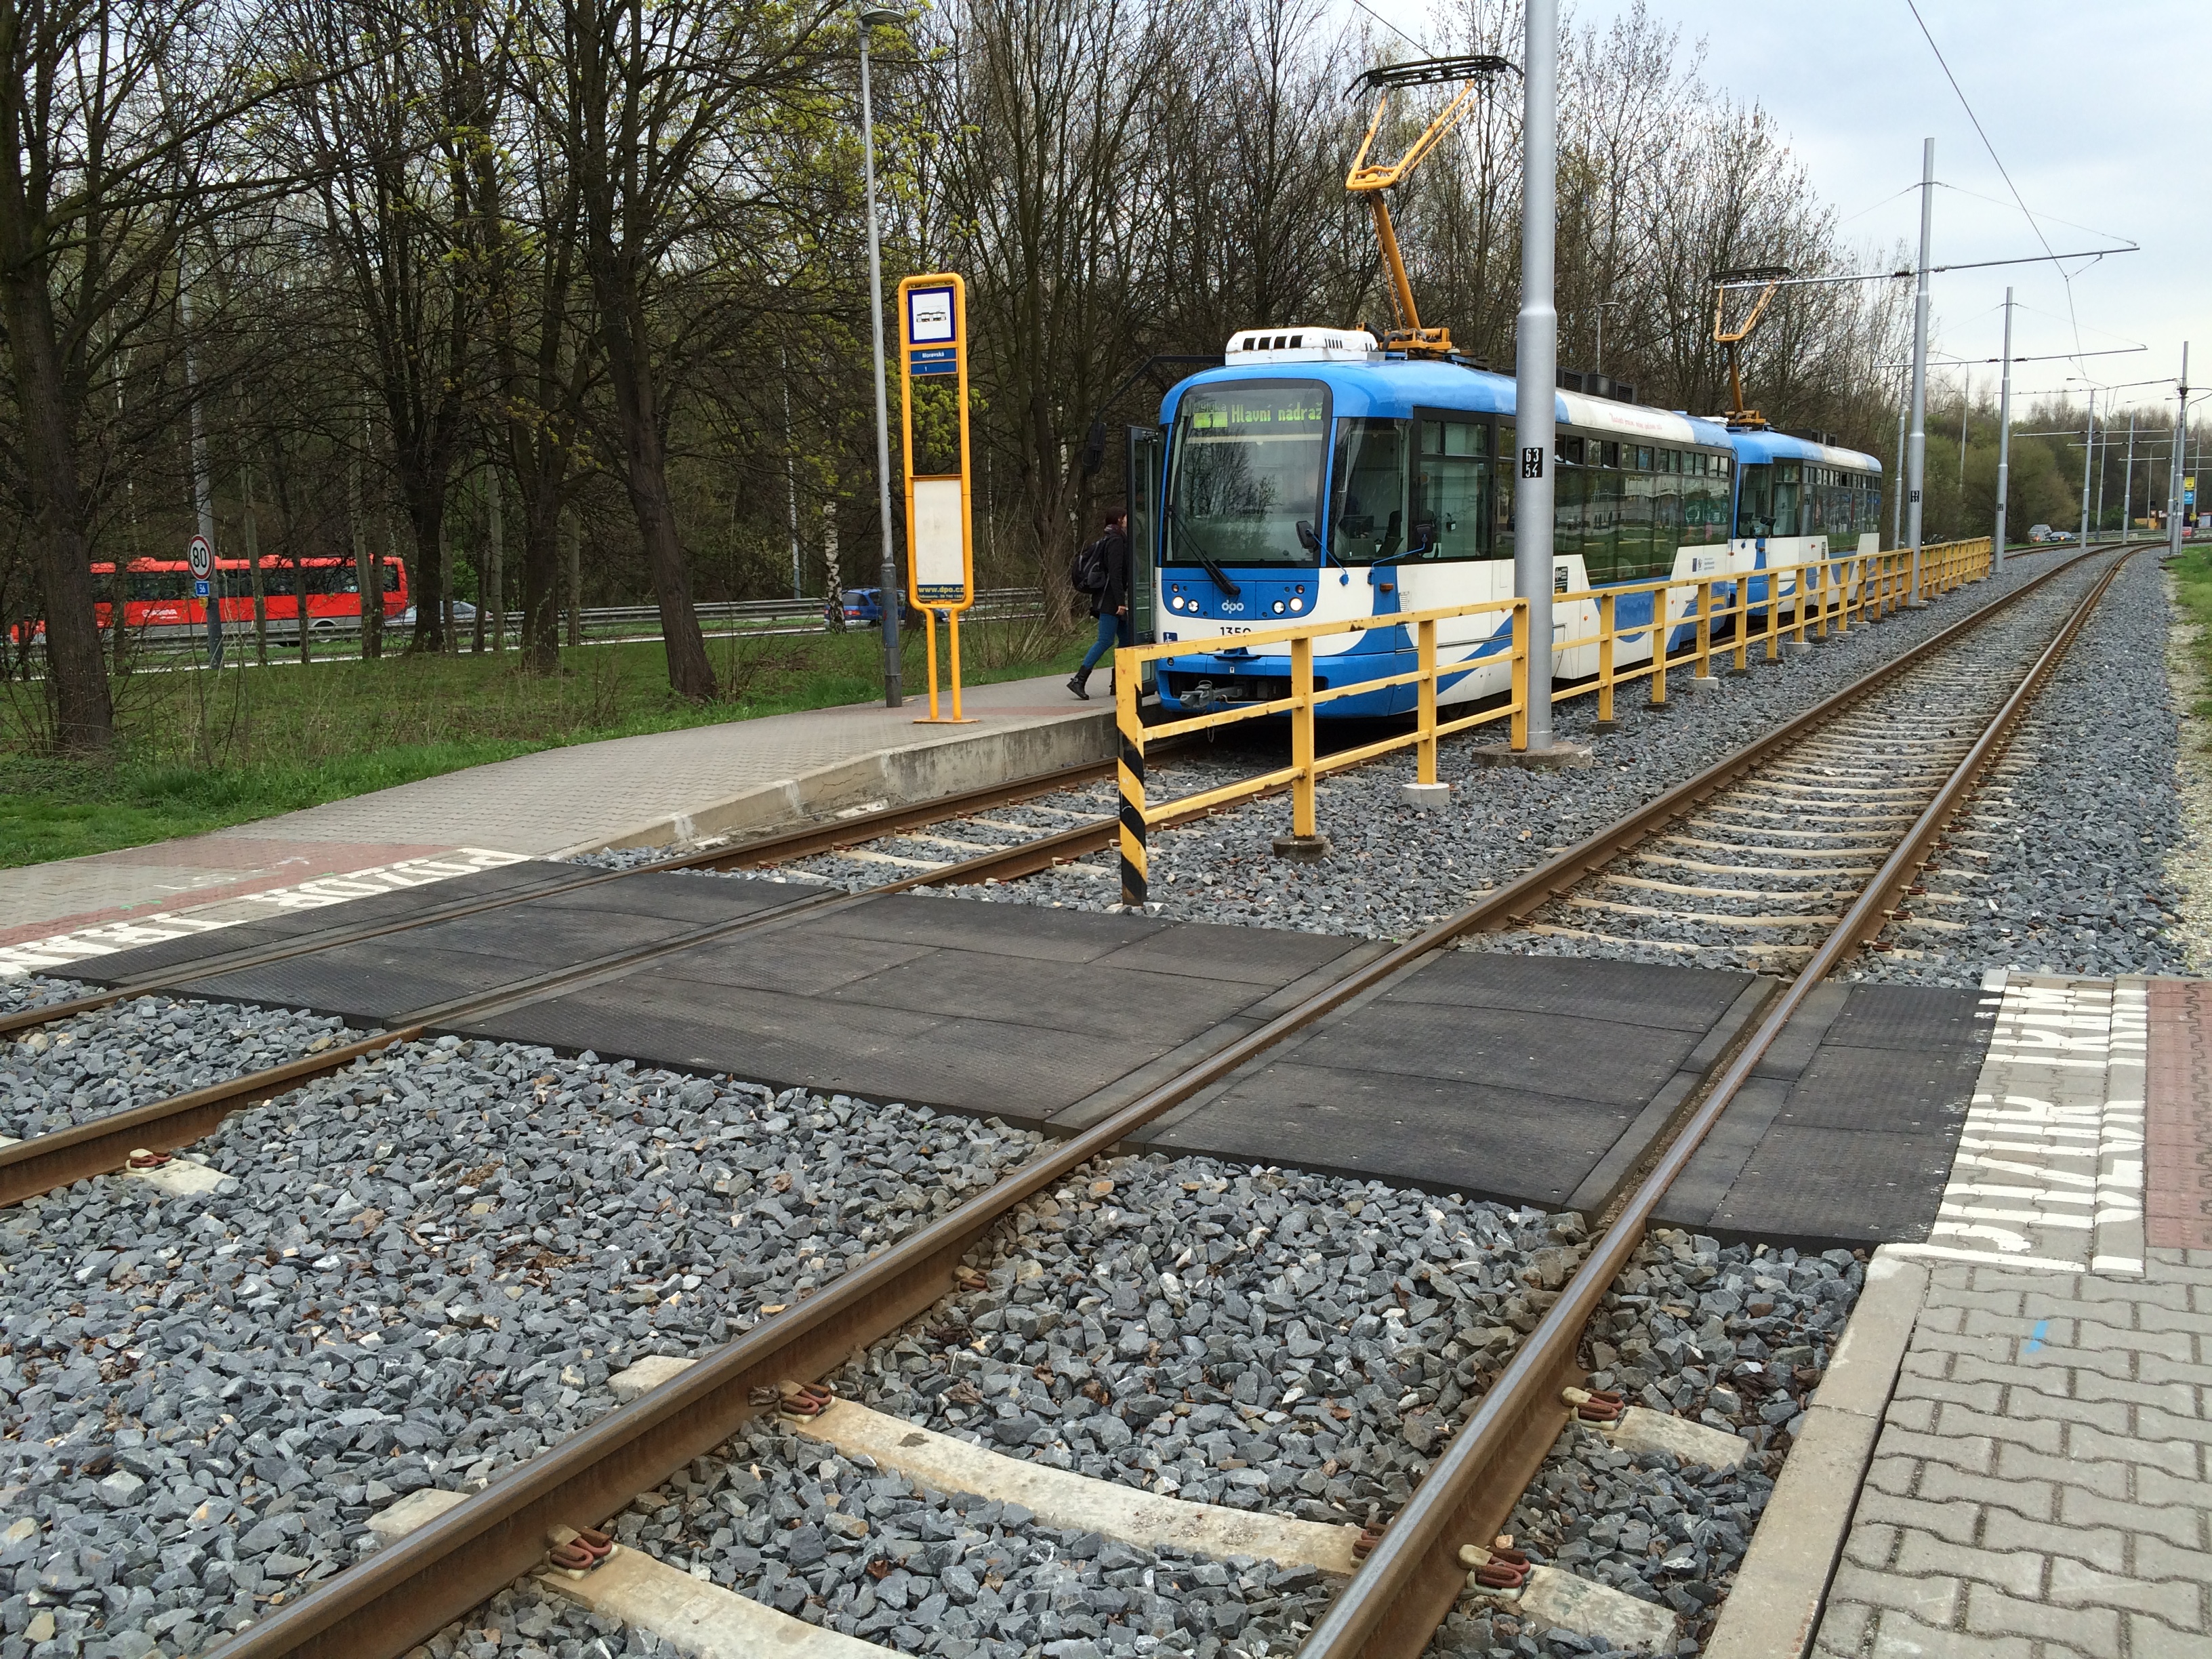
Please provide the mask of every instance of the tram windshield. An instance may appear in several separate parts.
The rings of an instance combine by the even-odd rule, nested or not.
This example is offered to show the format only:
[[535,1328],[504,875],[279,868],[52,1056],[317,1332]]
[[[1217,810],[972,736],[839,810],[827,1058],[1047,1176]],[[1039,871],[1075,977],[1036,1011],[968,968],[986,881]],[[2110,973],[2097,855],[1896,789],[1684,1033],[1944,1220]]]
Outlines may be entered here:
[[1294,565],[1314,562],[1316,556],[1305,541],[1319,517],[1328,427],[1328,391],[1317,382],[1271,381],[1199,386],[1185,393],[1179,406],[1173,436],[1164,558],[1168,564]]

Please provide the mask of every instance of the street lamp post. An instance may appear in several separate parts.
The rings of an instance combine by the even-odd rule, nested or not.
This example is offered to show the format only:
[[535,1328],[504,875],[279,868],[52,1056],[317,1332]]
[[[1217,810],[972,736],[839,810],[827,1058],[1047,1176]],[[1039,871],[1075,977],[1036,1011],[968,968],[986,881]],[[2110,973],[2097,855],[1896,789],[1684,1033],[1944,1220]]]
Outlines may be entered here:
[[1920,229],[1915,302],[1911,393],[1911,425],[1906,453],[1907,532],[1911,550],[1910,609],[1922,605],[1922,564],[1925,453],[1926,369],[1929,323],[1934,138],[1924,139],[1920,210]]
[[902,607],[893,540],[883,295],[872,131],[869,37],[873,27],[903,23],[903,13],[869,8],[858,15],[862,134],[863,137],[874,372],[881,552],[878,580],[885,707],[897,708],[902,704],[899,625]]
[[2167,520],[2170,554],[2178,557],[2182,549],[2183,489],[2182,480],[2186,443],[2188,392],[2188,346],[2185,341],[2178,394],[2176,422],[2169,462],[2169,501]]

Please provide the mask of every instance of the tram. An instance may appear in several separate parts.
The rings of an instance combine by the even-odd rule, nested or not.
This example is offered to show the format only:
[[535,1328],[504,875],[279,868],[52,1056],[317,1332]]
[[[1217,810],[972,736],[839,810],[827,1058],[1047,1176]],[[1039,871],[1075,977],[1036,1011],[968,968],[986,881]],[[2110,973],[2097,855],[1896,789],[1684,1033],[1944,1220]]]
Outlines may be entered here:
[[[1158,428],[1132,434],[1132,544],[1154,576],[1138,624],[1164,642],[1203,642],[1200,649],[1159,664],[1159,697],[1172,710],[1290,696],[1288,650],[1255,652],[1235,644],[1236,635],[1305,620],[1329,622],[1463,605],[1513,597],[1514,381],[1461,362],[1395,356],[1364,331],[1291,328],[1232,337],[1224,365],[1183,380],[1164,397]],[[1554,590],[1562,593],[1724,573],[1715,604],[1735,603],[1734,580],[1750,579],[1749,606],[1792,604],[1797,564],[1877,548],[1881,469],[1876,458],[1771,430],[1732,431],[1724,422],[1563,390],[1555,393]],[[1439,684],[1439,703],[1467,702],[1510,690],[1510,618],[1502,612],[1453,619],[1438,624],[1439,661],[1468,666]],[[1410,672],[1417,666],[1410,629],[1379,629],[1315,639],[1316,690]],[[1650,661],[1655,593],[1616,600],[1617,667]],[[1407,684],[1334,699],[1316,711],[1337,719],[1403,714],[1414,708],[1419,687]],[[1589,599],[1554,607],[1555,641],[1595,635],[1598,607]],[[1693,634],[1694,586],[1668,592],[1667,649],[1680,649]],[[1595,645],[1556,650],[1553,677],[1572,681],[1597,672]]]
[[[1385,198],[1463,114],[1480,84],[1507,67],[1497,58],[1458,58],[1388,66],[1362,77],[1388,99],[1393,88],[1460,82],[1462,88],[1397,163],[1370,163],[1382,104],[1346,183],[1370,206],[1389,276],[1392,328],[1247,328],[1229,339],[1221,366],[1185,378],[1163,398],[1158,426],[1131,428],[1127,459],[1139,634],[1195,648],[1158,663],[1158,691],[1169,710],[1280,700],[1291,695],[1288,648],[1259,652],[1236,643],[1237,635],[1303,621],[1340,622],[1512,598],[1516,382],[1457,354],[1448,331],[1421,323]],[[1563,593],[1723,574],[1715,605],[1735,605],[1741,580],[1753,613],[1793,606],[1798,564],[1877,548],[1882,466],[1875,458],[1775,430],[1742,404],[1735,378],[1737,418],[1697,417],[1565,386],[1556,392],[1554,591]],[[1438,623],[1439,703],[1463,703],[1510,691],[1510,613],[1500,611]],[[1418,649],[1408,629],[1384,627],[1314,639],[1316,690],[1413,672]],[[1625,670],[1687,642],[1697,587],[1667,589],[1665,616],[1655,615],[1656,593],[1625,593],[1615,600],[1615,665]],[[1553,678],[1577,679],[1597,672],[1596,635],[1598,605],[1588,599],[1554,606]],[[1416,684],[1334,697],[1316,710],[1334,719],[1405,714],[1418,703]],[[1734,355],[1774,291],[1772,270],[1751,273],[1765,290],[1742,328],[1715,333]]]

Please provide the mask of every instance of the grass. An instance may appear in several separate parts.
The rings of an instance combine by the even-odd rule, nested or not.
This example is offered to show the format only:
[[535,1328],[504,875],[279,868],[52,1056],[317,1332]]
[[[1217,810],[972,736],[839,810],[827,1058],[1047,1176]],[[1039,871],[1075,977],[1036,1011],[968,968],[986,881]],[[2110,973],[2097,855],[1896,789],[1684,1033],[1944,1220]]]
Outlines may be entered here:
[[[2181,556],[2169,566],[2175,580],[2177,599],[2188,618],[2196,623],[2198,630],[2190,647],[2208,685],[2212,685],[2212,543],[2185,544]],[[2196,713],[2212,717],[2212,695],[2199,700]]]
[[[129,672],[117,681],[118,745],[104,765],[63,760],[41,752],[38,685],[0,684],[0,867],[35,864],[210,830],[556,746],[873,700],[881,695],[880,636],[871,629],[844,634],[713,639],[708,647],[723,695],[713,704],[691,704],[670,692],[659,642],[587,646],[564,651],[558,677],[518,674],[512,654],[317,661],[307,665],[274,651],[270,668]],[[1030,622],[981,623],[963,630],[964,680],[971,685],[1073,669],[1085,641]],[[902,638],[902,669],[910,696],[924,687],[926,672],[918,630]]]

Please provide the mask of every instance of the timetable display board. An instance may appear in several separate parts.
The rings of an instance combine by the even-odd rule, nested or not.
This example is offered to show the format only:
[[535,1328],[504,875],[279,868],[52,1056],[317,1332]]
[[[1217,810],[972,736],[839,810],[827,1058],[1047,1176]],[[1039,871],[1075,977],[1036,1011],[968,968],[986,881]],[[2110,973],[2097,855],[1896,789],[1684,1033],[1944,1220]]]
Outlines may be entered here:
[[917,610],[956,613],[971,606],[975,598],[969,454],[968,346],[964,284],[958,274],[940,273],[905,278],[899,287],[900,351],[909,599]]

